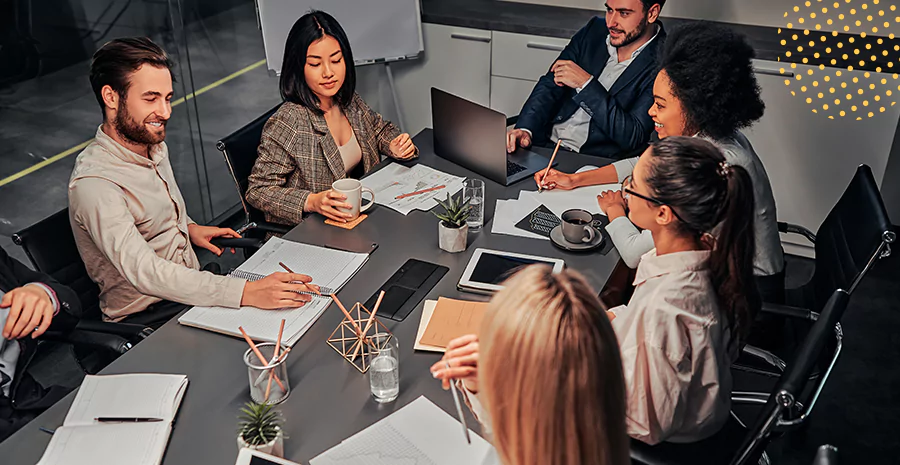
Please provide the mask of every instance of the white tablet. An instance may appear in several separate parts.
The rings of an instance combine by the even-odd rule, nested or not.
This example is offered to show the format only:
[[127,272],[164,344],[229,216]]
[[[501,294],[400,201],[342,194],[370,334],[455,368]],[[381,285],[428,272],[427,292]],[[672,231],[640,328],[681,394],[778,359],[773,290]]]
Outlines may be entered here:
[[565,264],[562,259],[550,258],[481,248],[477,248],[467,265],[458,285],[459,290],[485,294],[491,294],[502,289],[501,283],[507,278],[523,267],[534,264],[544,264],[552,267],[553,274],[563,270]]
[[257,451],[246,448],[242,448],[240,451],[235,465],[299,465],[298,463]]

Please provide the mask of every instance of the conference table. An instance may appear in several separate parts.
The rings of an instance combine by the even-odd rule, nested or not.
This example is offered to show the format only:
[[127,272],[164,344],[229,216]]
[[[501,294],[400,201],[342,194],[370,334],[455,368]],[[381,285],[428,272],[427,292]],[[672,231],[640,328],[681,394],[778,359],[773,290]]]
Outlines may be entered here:
[[[346,306],[368,300],[409,257],[449,267],[449,271],[425,298],[447,297],[481,301],[486,298],[458,291],[456,285],[473,251],[479,247],[564,259],[567,267],[581,272],[599,293],[619,260],[618,252],[577,254],[557,248],[549,241],[490,233],[496,199],[517,199],[519,190],[536,190],[536,184],[530,179],[505,187],[435,155],[431,129],[425,129],[414,138],[421,157],[407,165],[419,163],[462,177],[485,179],[485,226],[479,233],[470,233],[466,251],[452,255],[438,248],[438,221],[431,212],[414,211],[406,216],[377,204],[368,210],[369,217],[350,231],[327,225],[322,217],[313,214],[286,235],[285,239],[317,245],[333,243],[372,242],[379,244],[366,263],[337,295]],[[287,360],[292,393],[278,408],[285,418],[285,458],[303,463],[423,395],[454,417],[456,413],[452,397],[431,375],[428,368],[440,358],[440,354],[412,350],[423,306],[421,302],[404,321],[382,320],[400,342],[400,395],[393,403],[377,404],[370,393],[369,380],[325,342],[344,317],[335,305],[331,305],[294,347]],[[103,370],[100,374],[113,374],[146,372],[186,374],[190,383],[178,413],[163,464],[233,464],[237,455],[237,419],[241,406],[250,400],[247,370],[241,358],[248,346],[243,340],[179,325],[175,318]],[[72,402],[73,392],[0,445],[0,463],[21,465],[37,463],[52,436],[38,429],[60,427]],[[571,173],[585,165],[602,166],[612,160],[563,152],[557,156],[558,169]],[[480,426],[465,407],[469,427],[480,433]],[[550,150],[536,147],[537,152],[549,158]]]

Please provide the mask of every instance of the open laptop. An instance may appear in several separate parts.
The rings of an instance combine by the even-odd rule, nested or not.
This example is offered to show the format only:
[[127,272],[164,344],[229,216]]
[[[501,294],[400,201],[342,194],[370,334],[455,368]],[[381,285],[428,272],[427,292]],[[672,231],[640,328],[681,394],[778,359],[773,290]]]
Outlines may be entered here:
[[434,148],[436,154],[503,185],[510,185],[520,180],[532,177],[534,173],[546,168],[549,161],[547,158],[525,149],[517,148],[515,152],[508,154],[506,148],[506,115],[436,88],[431,87],[431,95],[434,135]]

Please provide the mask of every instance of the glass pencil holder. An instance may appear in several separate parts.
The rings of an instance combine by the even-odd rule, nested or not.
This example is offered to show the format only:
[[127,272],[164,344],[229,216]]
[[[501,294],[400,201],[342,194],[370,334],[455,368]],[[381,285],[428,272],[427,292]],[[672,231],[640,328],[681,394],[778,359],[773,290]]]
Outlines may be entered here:
[[286,346],[282,346],[277,357],[275,357],[275,343],[262,343],[255,346],[266,359],[261,361],[252,348],[245,352],[243,358],[248,371],[249,383],[251,398],[254,402],[261,403],[277,404],[282,402],[290,395],[290,384],[288,379]]

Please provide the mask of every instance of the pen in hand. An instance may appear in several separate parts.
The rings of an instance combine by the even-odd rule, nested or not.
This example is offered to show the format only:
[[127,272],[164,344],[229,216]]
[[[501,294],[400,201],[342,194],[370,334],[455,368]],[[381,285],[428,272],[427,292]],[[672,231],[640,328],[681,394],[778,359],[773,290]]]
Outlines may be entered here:
[[[317,295],[321,295],[320,291],[310,286],[309,284],[305,283],[300,283],[302,284],[308,289],[310,290],[308,291]],[[289,268],[289,267],[282,262],[279,262],[279,264],[283,269],[289,273],[296,274],[296,273]]]

